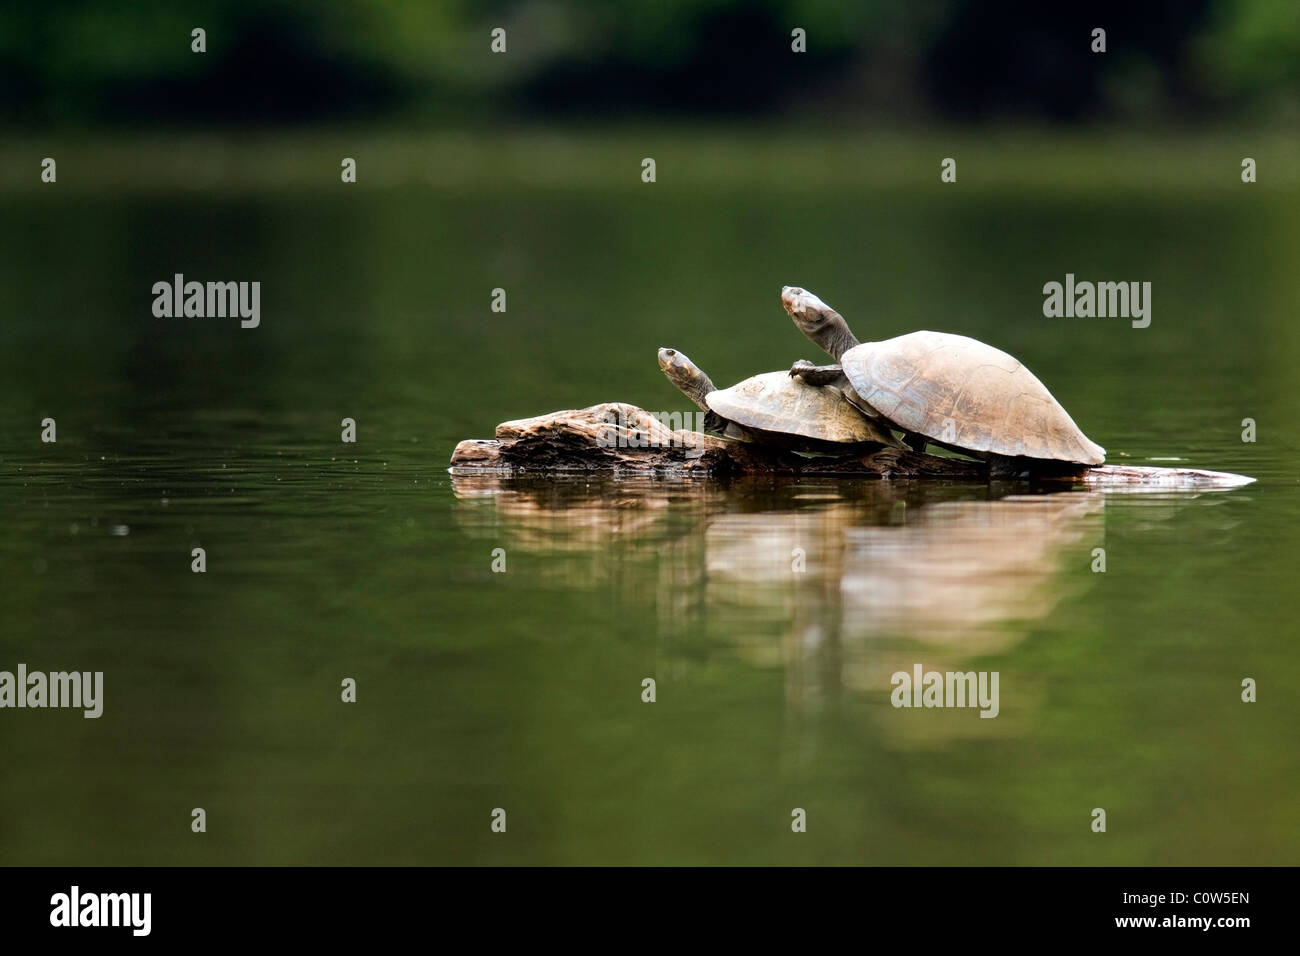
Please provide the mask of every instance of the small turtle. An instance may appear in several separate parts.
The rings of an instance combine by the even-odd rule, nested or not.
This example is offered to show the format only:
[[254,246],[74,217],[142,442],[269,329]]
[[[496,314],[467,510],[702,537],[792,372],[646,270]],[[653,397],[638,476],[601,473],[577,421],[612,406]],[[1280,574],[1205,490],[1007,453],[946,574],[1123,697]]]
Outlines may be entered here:
[[879,342],[860,343],[839,314],[805,289],[786,286],[781,301],[800,330],[841,364],[821,367],[802,360],[793,365],[789,374],[813,385],[836,383],[846,376],[857,395],[884,424],[902,431],[909,447],[921,452],[928,442],[977,458],[1016,458],[1098,465],[1104,461],[1105,450],[1088,439],[1048,390],[1025,366],[1005,352],[966,336],[929,331],[914,332]]
[[889,431],[874,423],[849,404],[838,390],[811,385],[782,371],[756,375],[726,389],[718,390],[707,375],[680,351],[662,347],[658,352],[658,363],[665,376],[706,414],[704,430],[730,438],[768,442],[795,449],[847,454],[859,451],[855,446],[870,443],[895,446],[899,444]]

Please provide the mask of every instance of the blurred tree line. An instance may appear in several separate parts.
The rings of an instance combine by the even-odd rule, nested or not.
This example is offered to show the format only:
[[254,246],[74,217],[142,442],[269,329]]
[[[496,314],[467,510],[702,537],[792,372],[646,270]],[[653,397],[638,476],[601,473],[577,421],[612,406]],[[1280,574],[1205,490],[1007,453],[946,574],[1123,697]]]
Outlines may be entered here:
[[[491,111],[514,116],[797,115],[907,121],[934,118],[1070,121],[1098,119],[1175,122],[1206,117],[1295,119],[1300,98],[1300,4],[1289,0],[1100,0],[1084,4],[1020,0],[412,0],[39,0],[0,5],[0,121],[12,125],[144,123],[274,123],[387,118],[421,113],[469,120]],[[506,29],[506,53],[489,52],[490,30]],[[207,53],[191,53],[191,29],[205,29]],[[791,53],[791,30],[806,30],[807,53]],[[1090,50],[1094,27],[1106,29],[1107,53]]]

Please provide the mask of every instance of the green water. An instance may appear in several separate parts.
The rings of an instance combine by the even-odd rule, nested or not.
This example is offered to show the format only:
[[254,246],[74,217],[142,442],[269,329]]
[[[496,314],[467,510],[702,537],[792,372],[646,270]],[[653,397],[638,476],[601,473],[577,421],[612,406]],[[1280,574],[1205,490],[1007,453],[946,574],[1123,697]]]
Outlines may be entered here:
[[[10,185],[4,199],[0,343],[0,669],[104,671],[104,716],[94,721],[67,710],[0,710],[0,862],[83,864],[480,863],[1297,864],[1300,855],[1295,577],[1300,564],[1300,442],[1296,439],[1300,225],[1296,184],[1234,188],[1233,150],[1143,147],[1183,175],[1134,183],[1063,145],[1035,142],[1033,163],[993,149],[997,175],[940,188],[933,154],[920,145],[819,165],[817,151],[759,151],[731,179],[699,171],[743,148],[687,139],[664,150],[696,179],[638,182],[642,154],[576,138],[543,176],[512,167],[475,177],[356,184],[159,185],[127,163],[79,186],[72,146],[53,189]],[[1116,462],[1184,464],[1254,475],[1257,484],[1224,493],[1028,495],[1025,488],[872,483],[452,479],[450,449],[505,419],[610,400],[684,410],[654,364],[659,345],[683,348],[721,384],[816,355],[780,308],[785,283],[808,286],[842,311],[864,339],[928,328],[973,335],[1018,355]],[[262,323],[152,317],[152,284],[178,272],[197,279],[262,281]],[[1082,279],[1152,281],[1152,323],[1042,317],[1042,285],[1070,272]],[[913,667],[999,673],[1000,714],[892,708],[889,675]],[[358,443],[340,443],[341,418],[357,420]],[[44,417],[57,419],[57,444],[40,443]],[[192,808],[207,810],[207,833],[190,832]],[[190,573],[193,547],[206,549],[207,573]],[[807,833],[791,833],[792,809],[807,810]],[[1240,701],[1245,677],[1258,681],[1258,703]],[[508,290],[504,315],[488,308],[495,287]],[[345,677],[357,680],[357,703],[339,701]],[[490,832],[493,808],[507,811],[507,833]],[[1090,831],[1095,807],[1107,810],[1107,833]],[[1240,440],[1245,417],[1257,421],[1258,441]],[[657,701],[640,700],[645,677],[657,681]]]

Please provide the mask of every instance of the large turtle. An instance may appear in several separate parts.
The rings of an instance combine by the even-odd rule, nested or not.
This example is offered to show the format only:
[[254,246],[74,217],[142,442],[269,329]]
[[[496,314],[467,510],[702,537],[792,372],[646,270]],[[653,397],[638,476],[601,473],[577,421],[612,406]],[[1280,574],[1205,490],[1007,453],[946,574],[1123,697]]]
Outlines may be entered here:
[[783,371],[759,374],[726,389],[718,390],[709,377],[682,352],[667,347],[658,349],[658,363],[667,378],[706,414],[704,430],[736,439],[763,441],[794,449],[851,454],[862,444],[899,445],[893,435],[848,403],[837,389],[812,385]]
[[846,377],[859,398],[887,425],[903,431],[907,445],[919,451],[929,442],[972,457],[1029,459],[1097,465],[1104,461],[1105,450],[1087,438],[1048,390],[1025,366],[1005,352],[966,336],[929,331],[914,332],[879,342],[860,343],[838,313],[805,289],[786,286],[782,292],[783,304],[800,330],[841,364],[821,367],[802,360],[791,366],[790,375],[814,385],[834,384]]

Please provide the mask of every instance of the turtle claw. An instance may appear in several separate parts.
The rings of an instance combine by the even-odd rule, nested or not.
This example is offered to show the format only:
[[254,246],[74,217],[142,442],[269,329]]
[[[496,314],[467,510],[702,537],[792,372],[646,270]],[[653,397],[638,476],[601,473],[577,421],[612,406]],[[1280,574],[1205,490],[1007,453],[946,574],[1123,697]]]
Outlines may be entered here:
[[792,377],[796,377],[806,384],[819,387],[836,384],[843,379],[843,372],[840,365],[831,365],[819,366],[805,360],[800,360],[792,365],[790,372]]

